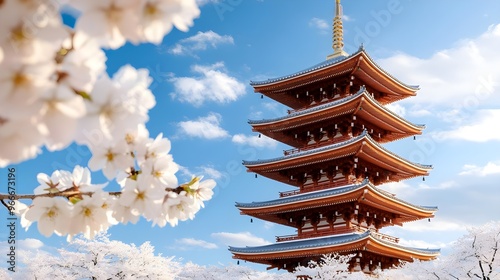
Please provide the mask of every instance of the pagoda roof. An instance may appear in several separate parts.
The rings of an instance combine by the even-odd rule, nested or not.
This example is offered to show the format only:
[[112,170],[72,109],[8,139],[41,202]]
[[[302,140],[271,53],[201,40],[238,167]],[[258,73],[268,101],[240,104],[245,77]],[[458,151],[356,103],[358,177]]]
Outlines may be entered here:
[[[250,84],[256,92],[260,92],[264,94],[273,93],[282,93],[306,85],[325,80],[331,79],[332,77],[350,74],[357,76],[382,92],[394,96],[381,103],[390,103],[404,98],[410,96],[414,96],[419,87],[414,85],[409,85],[400,81],[380,67],[366,52],[363,47],[358,50],[358,51],[348,56],[341,56],[327,60],[306,69],[287,75],[262,81],[251,81]],[[292,100],[283,99],[279,95],[273,94],[269,94],[268,96],[284,104],[293,108],[299,108],[303,105]]]
[[268,201],[247,203],[236,203],[236,207],[240,209],[243,213],[274,222],[290,226],[287,219],[280,219],[275,215],[280,213],[297,211],[321,207],[325,205],[333,205],[356,201],[360,204],[364,204],[393,213],[401,215],[393,221],[396,225],[420,219],[433,217],[438,208],[426,206],[418,206],[397,198],[396,196],[376,187],[367,180],[360,184],[356,184],[300,194]]
[[243,161],[243,163],[248,169],[248,171],[254,172],[275,180],[288,183],[288,179],[279,174],[279,171],[330,161],[353,155],[379,166],[394,173],[396,181],[411,178],[417,176],[426,176],[433,166],[429,165],[424,165],[411,162],[384,148],[371,137],[365,129],[359,136],[344,141],[308,150],[301,151],[280,157],[276,158],[253,161]]
[[[387,138],[392,141],[411,135],[420,134],[426,125],[421,125],[413,124],[385,107],[372,97],[363,86],[357,93],[350,96],[305,109],[295,111],[287,115],[278,118],[259,120],[250,120],[249,123],[253,127],[254,131],[258,131],[266,135],[269,130],[271,133],[275,131],[279,132],[288,129],[334,118],[345,114],[354,113],[374,123],[380,127],[395,134]],[[292,139],[288,141],[285,139],[276,139],[292,145],[296,144]],[[279,138],[279,136],[272,135],[273,137]]]
[[245,259],[257,262],[264,262],[269,259],[314,256],[336,252],[354,252],[358,250],[364,250],[383,255],[397,258],[412,262],[414,258],[427,260],[434,259],[439,253],[440,249],[425,249],[408,247],[397,244],[398,243],[389,242],[377,237],[376,232],[375,234],[368,230],[362,233],[354,233],[307,239],[280,242],[268,245],[252,247],[235,247],[229,246],[229,251],[233,253],[236,258]]
[[287,75],[275,78],[271,78],[263,81],[251,81],[250,84],[252,86],[256,86],[267,85],[271,84],[296,77],[316,71],[331,66],[355,56],[357,54],[361,51],[361,49],[355,53],[349,56],[340,56],[324,61],[313,66],[289,75]]

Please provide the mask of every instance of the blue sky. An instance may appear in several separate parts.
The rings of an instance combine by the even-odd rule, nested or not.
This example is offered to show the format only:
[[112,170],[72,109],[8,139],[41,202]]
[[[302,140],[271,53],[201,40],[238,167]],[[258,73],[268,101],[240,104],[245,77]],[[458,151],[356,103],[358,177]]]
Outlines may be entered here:
[[[331,25],[335,1],[311,1],[229,0],[216,2],[204,0],[200,17],[188,32],[172,31],[160,45],[126,46],[108,54],[107,71],[112,74],[123,64],[129,63],[135,67],[149,69],[153,80],[152,88],[158,104],[151,112],[148,127],[152,136],[162,133],[172,140],[174,160],[182,166],[178,177],[187,181],[192,173],[215,179],[218,183],[214,197],[193,221],[185,222],[176,227],[152,228],[150,223],[142,221],[135,225],[115,226],[109,231],[112,239],[139,244],[150,240],[159,253],[204,265],[212,265],[234,263],[226,246],[259,245],[274,241],[275,236],[293,234],[295,229],[282,227],[240,215],[233,203],[274,199],[289,187],[246,172],[240,161],[278,157],[287,147],[251,132],[247,120],[277,117],[285,114],[287,108],[253,92],[248,82],[290,74],[324,61],[331,52]],[[403,82],[421,86],[417,96],[390,106],[411,122],[428,125],[423,136],[387,144],[389,149],[410,160],[435,166],[425,183],[422,178],[381,186],[414,204],[436,206],[440,209],[431,223],[423,221],[383,230],[400,238],[403,245],[422,247],[442,247],[444,254],[452,241],[464,234],[466,226],[478,225],[500,218],[500,154],[498,121],[500,116],[500,2],[495,0],[476,1],[426,0],[351,1],[343,0],[346,52],[355,52],[361,43],[379,65]],[[17,165],[18,193],[31,193],[36,184],[37,172],[51,173],[56,168],[72,169],[73,164],[86,165],[91,154],[84,148],[72,146],[67,150],[51,154],[45,152],[36,159]],[[46,250],[64,246],[66,238],[42,237],[33,226],[28,232],[19,228],[16,238],[29,240],[24,246]],[[97,173],[92,176],[95,182],[104,182],[104,177]],[[1,169],[0,178],[6,178],[6,169]],[[264,271],[265,266],[253,266]],[[7,235],[3,226],[0,233]]]

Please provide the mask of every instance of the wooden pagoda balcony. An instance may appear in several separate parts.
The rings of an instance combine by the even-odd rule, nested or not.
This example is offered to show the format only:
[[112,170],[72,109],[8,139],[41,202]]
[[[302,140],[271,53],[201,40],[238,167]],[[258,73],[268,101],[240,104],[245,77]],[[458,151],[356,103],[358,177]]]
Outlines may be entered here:
[[321,190],[332,188],[345,186],[351,184],[345,179],[340,179],[342,180],[337,180],[333,182],[328,182],[320,183],[315,186],[307,186],[305,187],[301,190],[295,190],[283,192],[280,192],[280,198],[287,197],[300,194],[316,191]]
[[[297,240],[327,236],[335,234],[342,234],[358,232],[360,231],[359,227],[354,227],[350,228],[345,228],[340,230],[336,230],[333,233],[330,229],[315,232],[307,233],[303,233],[299,236],[300,235],[294,235],[276,236],[276,242],[280,242]],[[382,240],[394,243],[399,243],[399,238],[388,235],[381,233],[372,231],[371,233],[376,237]]]
[[378,238],[382,240],[387,241],[394,243],[399,243],[399,238],[394,237],[392,236],[377,232],[372,232],[372,234],[376,236]]
[[335,234],[340,234],[351,233],[355,231],[355,229],[351,228],[347,228],[340,230],[336,230],[334,233],[330,230],[324,230],[315,232],[307,233],[303,233],[299,236],[300,235],[294,235],[276,236],[276,242],[290,241],[295,240],[305,239],[319,237],[327,236]]
[[317,143],[307,145],[303,147],[286,150],[284,150],[284,156],[286,156],[296,154],[302,152],[307,151],[318,148],[328,145],[343,142],[353,138],[352,136],[343,136],[335,138],[329,138],[328,140],[316,142]]

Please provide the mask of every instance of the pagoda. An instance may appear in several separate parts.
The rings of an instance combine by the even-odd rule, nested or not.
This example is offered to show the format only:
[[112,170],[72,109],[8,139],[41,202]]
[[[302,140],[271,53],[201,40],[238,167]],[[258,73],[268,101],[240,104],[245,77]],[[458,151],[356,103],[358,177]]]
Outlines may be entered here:
[[432,260],[438,256],[440,250],[411,248],[400,245],[398,238],[378,232],[381,228],[433,217],[438,208],[413,205],[377,187],[383,184],[428,175],[433,166],[411,162],[384,148],[382,144],[422,134],[424,126],[411,123],[388,109],[386,105],[415,95],[419,87],[404,84],[379,67],[362,47],[350,56],[343,49],[342,13],[340,0],[336,0],[336,15],[333,22],[333,54],[328,56],[326,61],[305,70],[286,76],[259,82],[250,82],[255,91],[289,107],[288,114],[282,117],[248,122],[254,131],[291,146],[280,158],[243,162],[248,171],[291,186],[293,190],[280,193],[277,199],[261,202],[235,203],[242,214],[297,229],[295,235],[277,237],[275,244],[253,247],[228,247],[234,258],[267,265],[269,269],[275,268],[292,271],[299,265],[305,266],[312,260],[318,261],[325,253],[354,254],[349,264],[349,270],[369,273],[374,270],[391,268],[403,261]]

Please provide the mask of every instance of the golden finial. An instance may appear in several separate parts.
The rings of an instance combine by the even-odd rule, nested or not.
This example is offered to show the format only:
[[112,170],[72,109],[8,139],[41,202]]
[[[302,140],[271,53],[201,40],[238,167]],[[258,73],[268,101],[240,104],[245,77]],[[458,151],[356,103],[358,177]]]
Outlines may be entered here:
[[327,59],[330,59],[341,56],[348,56],[348,55],[343,49],[344,45],[343,40],[343,34],[342,11],[342,7],[340,3],[340,0],[336,0],[336,7],[335,16],[333,20],[333,43],[332,47],[334,51],[334,53],[330,55],[327,56]]

